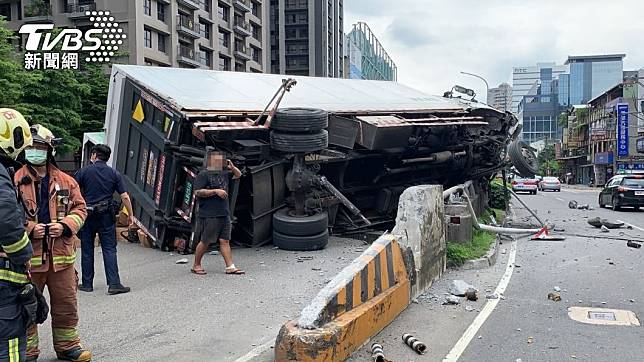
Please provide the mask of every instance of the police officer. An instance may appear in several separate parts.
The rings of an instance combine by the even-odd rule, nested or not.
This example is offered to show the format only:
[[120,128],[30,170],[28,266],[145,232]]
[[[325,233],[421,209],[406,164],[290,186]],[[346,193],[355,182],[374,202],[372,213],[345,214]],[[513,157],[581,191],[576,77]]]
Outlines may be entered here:
[[23,208],[19,206],[12,178],[7,169],[21,166],[13,160],[27,147],[32,145],[32,138],[28,123],[19,112],[11,109],[0,108],[0,229],[2,233],[0,240],[0,361],[24,361],[26,349],[26,322],[23,316],[19,296],[22,289],[28,282],[28,264],[32,256],[33,250],[24,226]]
[[82,253],[82,280],[79,290],[86,292],[93,292],[94,264],[94,240],[97,232],[99,236],[109,294],[118,294],[130,292],[130,287],[124,287],[121,283],[118,271],[116,229],[112,199],[115,192],[119,194],[122,202],[128,213],[128,224],[132,224],[133,216],[132,205],[121,176],[117,171],[106,164],[111,154],[111,150],[108,145],[100,144],[93,147],[91,151],[91,164],[81,169],[76,173],[75,177],[81,188],[81,192],[88,205],[89,215],[80,233]]

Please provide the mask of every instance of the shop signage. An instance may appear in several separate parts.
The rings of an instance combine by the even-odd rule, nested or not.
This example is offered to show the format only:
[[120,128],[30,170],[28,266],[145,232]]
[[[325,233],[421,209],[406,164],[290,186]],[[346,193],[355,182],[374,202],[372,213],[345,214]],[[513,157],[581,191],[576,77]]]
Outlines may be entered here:
[[627,157],[629,154],[629,134],[628,130],[629,124],[629,105],[626,103],[621,103],[617,105],[617,143],[618,157]]

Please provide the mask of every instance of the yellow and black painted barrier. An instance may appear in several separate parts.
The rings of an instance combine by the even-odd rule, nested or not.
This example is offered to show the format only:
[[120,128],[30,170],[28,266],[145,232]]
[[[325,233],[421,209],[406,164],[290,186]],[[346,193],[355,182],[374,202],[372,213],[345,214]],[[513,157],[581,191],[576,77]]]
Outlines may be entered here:
[[414,270],[412,265],[405,265],[411,258],[404,258],[395,236],[388,234],[382,236],[323,288],[310,304],[303,310],[299,319],[290,321],[283,325],[276,340],[275,361],[343,361],[370,338],[379,332],[390,323],[410,304],[410,281],[408,270]]

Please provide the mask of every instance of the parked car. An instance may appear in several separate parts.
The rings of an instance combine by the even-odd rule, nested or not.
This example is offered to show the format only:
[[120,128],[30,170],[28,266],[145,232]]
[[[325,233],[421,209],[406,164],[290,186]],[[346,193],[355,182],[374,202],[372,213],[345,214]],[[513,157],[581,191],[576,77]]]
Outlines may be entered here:
[[562,191],[561,190],[561,185],[560,180],[556,177],[545,177],[538,183],[538,187],[540,191],[550,190],[558,192]]
[[610,179],[601,192],[599,196],[599,206],[603,208],[610,204],[614,211],[620,210],[623,206],[630,207],[634,207],[637,212],[644,204],[644,175],[619,175]]
[[516,179],[512,181],[512,190],[516,192],[528,192],[532,194],[537,194],[538,187],[538,183],[537,179],[520,178],[516,178]]

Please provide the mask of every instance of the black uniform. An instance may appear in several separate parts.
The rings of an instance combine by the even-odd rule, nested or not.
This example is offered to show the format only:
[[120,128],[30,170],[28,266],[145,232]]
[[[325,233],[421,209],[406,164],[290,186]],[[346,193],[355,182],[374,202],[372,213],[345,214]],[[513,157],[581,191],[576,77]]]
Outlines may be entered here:
[[0,361],[24,361],[26,349],[26,321],[23,315],[23,309],[19,299],[20,290],[29,282],[26,264],[32,258],[33,250],[24,226],[24,216],[23,209],[18,203],[14,186],[11,178],[4,165],[0,162],[0,228],[2,232],[0,240],[0,251],[4,253],[7,257],[0,257]]

